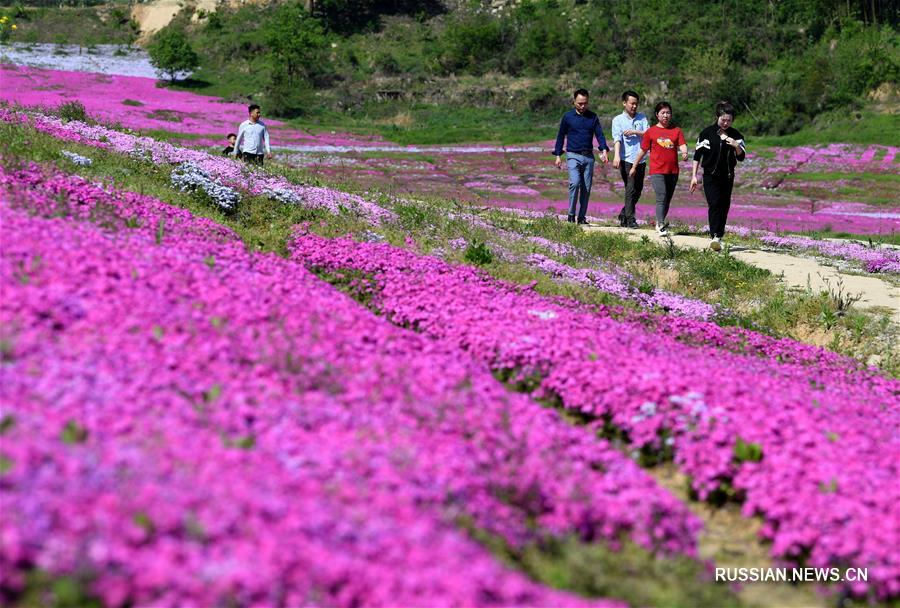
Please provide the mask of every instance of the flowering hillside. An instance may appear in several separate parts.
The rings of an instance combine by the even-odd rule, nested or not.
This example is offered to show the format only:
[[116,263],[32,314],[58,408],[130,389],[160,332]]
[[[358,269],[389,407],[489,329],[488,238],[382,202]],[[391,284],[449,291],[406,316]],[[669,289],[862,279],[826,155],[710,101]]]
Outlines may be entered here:
[[[230,159],[123,131],[0,107],[0,493],[8,515],[0,519],[0,599],[13,605],[47,597],[107,605],[566,605],[743,605],[741,594],[711,579],[721,556],[709,556],[701,510],[732,509],[761,524],[758,541],[774,567],[866,568],[868,579],[804,588],[808,602],[843,594],[878,603],[900,598],[899,542],[900,381],[849,356],[731,324],[740,312],[679,291],[656,287],[602,254],[599,242],[554,240],[536,233],[555,219],[525,212],[496,216],[459,205],[435,208],[374,192],[349,193],[311,182],[285,168],[250,168]],[[774,289],[771,279],[704,251],[694,261]],[[659,464],[671,463],[688,478],[694,499],[683,498],[656,481]],[[588,553],[581,567],[620,581],[599,584],[573,576],[566,565]],[[652,564],[688,573],[673,584],[648,575]],[[656,245],[638,244],[647,261],[668,254]]]

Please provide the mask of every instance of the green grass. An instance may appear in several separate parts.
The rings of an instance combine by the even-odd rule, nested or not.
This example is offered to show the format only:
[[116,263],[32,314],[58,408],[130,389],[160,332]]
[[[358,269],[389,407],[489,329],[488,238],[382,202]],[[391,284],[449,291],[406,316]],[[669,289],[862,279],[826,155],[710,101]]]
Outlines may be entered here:
[[752,138],[754,145],[765,146],[777,146],[781,147],[833,143],[876,144],[892,146],[900,146],[900,115],[866,110],[833,112],[819,117],[812,123],[792,134],[780,136],[761,136]]
[[833,172],[801,172],[790,174],[792,178],[805,181],[820,181],[829,182],[841,180],[862,181],[869,181],[881,183],[896,184],[900,184],[900,174],[892,173],[856,172],[849,173]]
[[[392,142],[402,145],[481,143],[511,144],[536,142],[555,138],[559,117],[568,109],[562,104],[557,112],[546,114],[451,104],[429,104],[394,100],[368,101],[360,107],[341,112],[335,112],[324,107],[325,102],[320,100],[322,106],[311,108],[305,116],[288,119],[280,119],[296,129],[312,133],[334,132],[364,135],[376,134]],[[166,88],[219,97],[231,101],[244,102],[244,97],[235,97],[234,92],[248,84],[235,76],[218,76],[201,67],[190,81],[168,84]],[[263,101],[263,113],[267,109]]]
[[112,3],[105,7],[78,7],[64,6],[49,8],[0,8],[0,15],[8,15],[17,26],[17,30],[11,33],[9,42],[75,44],[87,47],[99,44],[120,44],[127,45],[133,43],[138,34],[136,24],[130,20],[130,6],[124,3]]
[[505,563],[528,574],[531,578],[552,588],[573,592],[584,597],[603,598],[624,598],[633,606],[657,606],[671,608],[718,608],[748,606],[727,585],[715,583],[699,562],[685,557],[664,557],[653,554],[629,541],[622,542],[620,548],[614,550],[601,543],[586,543],[574,538],[552,539],[518,548],[512,547],[497,537],[464,525],[475,539],[488,547]]
[[[386,110],[409,116],[409,126],[400,126],[373,124],[371,115],[353,116],[354,121],[360,127],[367,124],[386,139],[402,144],[446,144],[476,142],[506,144],[532,142],[555,137],[558,117],[496,109],[447,105],[410,104],[378,108],[378,114],[384,114]],[[565,111],[564,106],[559,113]]]

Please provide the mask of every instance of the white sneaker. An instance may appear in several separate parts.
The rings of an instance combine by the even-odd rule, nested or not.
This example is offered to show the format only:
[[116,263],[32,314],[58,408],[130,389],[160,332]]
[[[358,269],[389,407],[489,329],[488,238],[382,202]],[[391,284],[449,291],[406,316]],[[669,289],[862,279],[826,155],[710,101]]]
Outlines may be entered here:
[[667,236],[668,234],[668,224],[665,224],[661,225],[657,224],[656,229],[659,237],[660,236]]
[[709,248],[714,251],[719,251],[722,249],[721,240],[719,237],[714,237],[711,241],[709,245]]

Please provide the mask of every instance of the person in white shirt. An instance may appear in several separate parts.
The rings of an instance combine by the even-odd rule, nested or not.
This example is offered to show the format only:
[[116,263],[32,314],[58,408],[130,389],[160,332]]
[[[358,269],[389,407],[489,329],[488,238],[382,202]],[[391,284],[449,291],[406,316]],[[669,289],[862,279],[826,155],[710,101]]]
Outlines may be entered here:
[[252,104],[248,107],[249,119],[241,123],[234,146],[233,154],[247,162],[262,165],[265,157],[272,158],[268,131],[265,125],[260,119],[261,114],[260,105]]
[[624,205],[618,217],[619,225],[623,227],[637,228],[635,209],[642,192],[645,175],[646,160],[640,163],[633,177],[628,176],[640,150],[640,145],[643,134],[650,126],[645,114],[637,112],[639,97],[636,92],[629,90],[622,93],[623,113],[615,117],[612,122],[612,137],[614,144],[614,154],[613,167],[619,169],[625,186]]

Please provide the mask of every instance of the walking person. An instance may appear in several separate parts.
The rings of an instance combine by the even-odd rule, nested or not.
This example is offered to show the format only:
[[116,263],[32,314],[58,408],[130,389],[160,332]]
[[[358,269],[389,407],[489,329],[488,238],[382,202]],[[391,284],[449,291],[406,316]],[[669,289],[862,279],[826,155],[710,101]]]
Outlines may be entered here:
[[732,127],[735,116],[735,110],[731,103],[723,101],[715,106],[716,122],[702,131],[699,135],[694,155],[690,190],[693,194],[699,185],[698,168],[702,165],[703,169],[702,184],[708,208],[709,231],[711,239],[709,247],[715,251],[720,251],[732,195],[735,175],[734,170],[738,161],[744,161],[746,154],[744,139],[740,132]]
[[678,155],[680,151],[682,160],[687,160],[687,147],[683,132],[679,127],[672,126],[672,107],[667,101],[661,101],[655,105],[657,124],[649,128],[643,135],[639,152],[629,172],[630,177],[636,175],[637,167],[649,151],[650,155],[649,170],[651,184],[656,194],[656,228],[659,236],[668,236],[668,227],[667,216],[679,175]]
[[608,163],[608,148],[598,116],[588,109],[589,101],[589,92],[583,88],[575,91],[573,95],[573,109],[564,114],[561,120],[554,151],[556,168],[562,169],[563,142],[565,142],[566,163],[569,175],[569,203],[567,221],[580,224],[587,225],[586,215],[591,188],[595,161],[593,150],[593,141],[596,136],[601,162]]
[[248,108],[249,118],[240,124],[234,147],[233,153],[245,161],[257,165],[262,165],[265,157],[272,158],[268,129],[260,119],[261,113],[260,106],[252,103]]
[[636,205],[642,193],[645,176],[646,161],[640,162],[633,177],[629,175],[640,150],[640,144],[645,131],[649,128],[649,123],[645,115],[637,111],[640,98],[636,92],[629,90],[622,93],[623,112],[613,119],[611,131],[614,142],[613,168],[619,169],[625,188],[624,205],[618,217],[620,227],[637,228],[635,213]]

